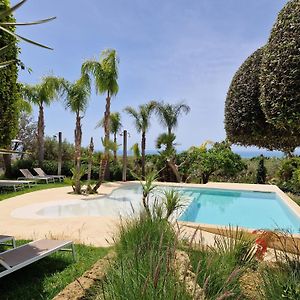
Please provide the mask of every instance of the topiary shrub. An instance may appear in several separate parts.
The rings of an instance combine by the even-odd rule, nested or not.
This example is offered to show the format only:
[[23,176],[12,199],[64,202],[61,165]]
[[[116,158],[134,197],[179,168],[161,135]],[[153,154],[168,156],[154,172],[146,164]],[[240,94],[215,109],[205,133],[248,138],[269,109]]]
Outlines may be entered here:
[[299,136],[300,132],[300,49],[300,0],[293,0],[288,2],[279,14],[276,22],[273,27],[268,43],[265,48],[262,62],[261,73],[261,90],[260,103],[268,121],[278,128],[283,128],[292,131],[293,135]]
[[290,132],[283,129],[277,129],[272,125],[268,123],[264,114],[261,108],[259,100],[260,96],[260,88],[259,81],[261,69],[261,63],[265,48],[265,46],[255,51],[242,65],[236,73],[231,83],[227,96],[225,104],[225,128],[227,136],[230,142],[245,146],[251,146],[253,145],[273,150],[277,149],[286,152],[292,152],[300,143],[300,136],[292,135]]

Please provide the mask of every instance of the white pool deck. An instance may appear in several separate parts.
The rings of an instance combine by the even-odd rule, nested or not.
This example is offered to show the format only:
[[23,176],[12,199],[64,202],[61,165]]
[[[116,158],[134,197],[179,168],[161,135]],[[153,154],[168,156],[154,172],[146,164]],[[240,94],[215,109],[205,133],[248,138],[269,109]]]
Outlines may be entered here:
[[[112,242],[112,238],[117,231],[118,226],[120,219],[116,217],[100,216],[78,216],[62,218],[38,218],[34,211],[42,208],[68,201],[93,201],[93,198],[110,194],[115,189],[124,185],[133,183],[114,182],[104,184],[100,187],[98,195],[87,196],[70,194],[72,188],[68,187],[57,188],[33,192],[0,201],[0,234],[14,235],[17,239],[36,239],[48,237],[71,239],[77,242],[103,247],[110,246]],[[180,184],[168,183],[166,185],[193,187],[203,187],[227,189],[250,190],[270,192],[274,192],[278,194],[291,209],[300,217],[300,207],[276,186],[270,185],[237,184],[229,183],[209,183],[205,185],[193,184]],[[213,244],[215,235],[207,232],[202,232],[203,237],[205,244]],[[184,233],[187,237],[193,235],[194,229],[184,227]],[[161,185],[166,183],[157,183]]]

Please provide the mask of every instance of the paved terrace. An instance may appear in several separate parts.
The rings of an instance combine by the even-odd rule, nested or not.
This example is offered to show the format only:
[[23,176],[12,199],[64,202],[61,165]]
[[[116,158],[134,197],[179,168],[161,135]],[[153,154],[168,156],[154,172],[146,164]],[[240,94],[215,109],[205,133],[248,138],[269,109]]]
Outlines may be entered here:
[[[102,185],[98,195],[85,196],[71,194],[72,188],[68,187],[57,188],[29,193],[4,200],[0,202],[0,234],[14,235],[18,239],[37,239],[46,237],[50,237],[64,239],[71,239],[75,241],[96,246],[109,246],[112,241],[113,236],[117,230],[119,222],[119,218],[115,217],[101,216],[80,216],[60,218],[36,218],[32,212],[38,208],[59,204],[62,201],[72,200],[93,201],[93,198],[110,194],[115,189],[129,183],[116,182],[118,183],[107,183]],[[290,207],[300,215],[300,208],[276,186],[266,185],[235,184],[225,183],[208,183],[207,185],[191,184],[168,184],[169,185],[180,186],[209,187],[214,188],[247,190],[266,191],[272,191],[278,193]],[[202,232],[203,241],[208,244],[212,244],[214,240],[214,234]],[[186,228],[184,233],[187,237],[193,235],[194,229],[190,229]],[[18,209],[20,212],[21,207],[24,216],[12,212]]]

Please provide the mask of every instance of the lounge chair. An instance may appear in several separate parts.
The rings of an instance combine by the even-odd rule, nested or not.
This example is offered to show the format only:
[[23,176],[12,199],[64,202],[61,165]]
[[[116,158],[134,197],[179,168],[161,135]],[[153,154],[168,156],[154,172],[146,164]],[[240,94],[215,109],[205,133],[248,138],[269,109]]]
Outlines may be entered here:
[[[10,246],[14,248],[16,248],[15,238],[12,236],[4,235],[0,235],[0,245],[6,246]],[[6,243],[8,242],[10,241],[10,243]]]
[[75,250],[74,245],[72,241],[52,240],[44,239],[39,240],[35,241],[29,243],[7,251],[0,253],[0,268],[2,265],[2,272],[0,269],[0,278],[14,272],[15,271],[31,264],[58,251],[68,251],[72,252],[73,258],[76,261]]
[[14,191],[16,191],[20,188],[22,188],[26,186],[29,187],[31,187],[32,184],[36,184],[36,181],[31,181],[25,180],[21,181],[15,180],[0,180],[0,188],[13,188]]
[[55,182],[54,178],[52,178],[48,176],[35,176],[27,169],[19,169],[20,171],[24,176],[25,177],[20,177],[16,179],[18,180],[22,180],[26,179],[38,181],[42,181],[42,180],[46,181],[47,185],[48,184],[50,180],[50,182]]
[[38,175],[39,176],[44,176],[54,178],[54,179],[58,179],[58,181],[63,182],[63,181],[65,177],[64,175],[50,175],[46,174],[42,168],[34,168],[34,170]]

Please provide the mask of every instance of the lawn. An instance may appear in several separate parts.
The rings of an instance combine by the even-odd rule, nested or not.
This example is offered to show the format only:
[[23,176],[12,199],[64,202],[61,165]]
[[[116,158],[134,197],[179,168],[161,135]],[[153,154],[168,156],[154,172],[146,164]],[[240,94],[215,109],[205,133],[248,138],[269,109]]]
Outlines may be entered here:
[[[0,283],[1,299],[20,299],[24,300],[41,299],[51,299],[67,286],[70,283],[80,276],[94,264],[98,260],[103,257],[108,253],[109,249],[105,248],[99,248],[81,245],[75,245],[77,257],[77,262],[73,262],[71,253],[65,252],[60,252],[53,255],[4,277],[0,279]],[[17,241],[18,246],[19,245],[29,241]]]
[[15,192],[11,191],[12,192],[6,192],[2,194],[0,194],[0,201],[13,197],[24,194],[32,192],[46,189],[50,189],[54,188],[70,186],[70,183],[67,183],[62,182],[58,183],[40,184],[35,185],[30,188],[25,188],[21,190]]

